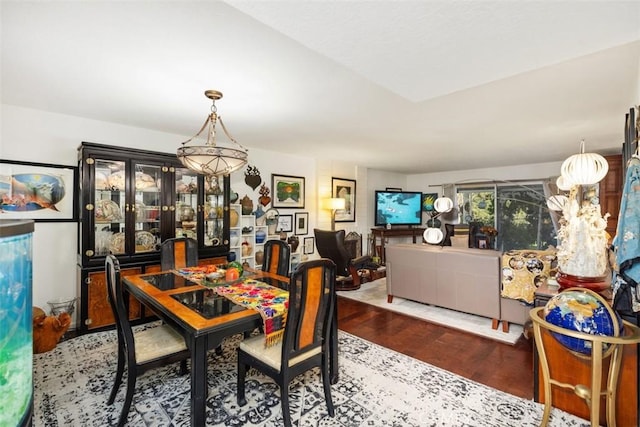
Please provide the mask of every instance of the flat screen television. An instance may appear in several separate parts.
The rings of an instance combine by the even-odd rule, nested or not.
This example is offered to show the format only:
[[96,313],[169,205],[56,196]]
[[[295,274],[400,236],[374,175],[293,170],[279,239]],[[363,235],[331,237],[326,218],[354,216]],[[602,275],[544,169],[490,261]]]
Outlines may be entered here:
[[375,226],[385,226],[388,224],[402,226],[422,225],[422,192],[398,191],[385,191],[377,190],[375,193],[375,207],[376,211],[375,218]]

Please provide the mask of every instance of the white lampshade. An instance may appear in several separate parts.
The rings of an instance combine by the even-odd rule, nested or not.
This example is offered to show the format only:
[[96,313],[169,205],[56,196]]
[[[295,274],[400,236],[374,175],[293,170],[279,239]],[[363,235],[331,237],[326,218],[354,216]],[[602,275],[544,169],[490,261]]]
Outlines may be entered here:
[[345,209],[346,205],[346,200],[343,198],[330,198],[325,200],[325,208],[331,210],[340,210]]
[[561,195],[556,195],[549,197],[547,200],[547,206],[550,210],[555,211],[562,211],[564,207],[569,200],[567,196]]
[[561,175],[571,182],[572,185],[592,185],[597,183],[605,177],[608,171],[608,163],[604,157],[595,153],[584,153],[584,139],[581,143],[580,153],[571,156],[564,161],[561,167]]
[[556,179],[556,184],[559,190],[564,191],[570,191],[572,186],[571,182],[570,182],[566,176],[561,175]]
[[436,199],[434,203],[434,208],[437,212],[442,213],[446,213],[452,210],[453,206],[453,202],[450,198],[446,197],[443,196]]
[[437,244],[441,242],[444,236],[443,237],[443,233],[439,228],[435,228],[431,227],[426,229],[423,233],[423,237],[427,243],[432,244]]

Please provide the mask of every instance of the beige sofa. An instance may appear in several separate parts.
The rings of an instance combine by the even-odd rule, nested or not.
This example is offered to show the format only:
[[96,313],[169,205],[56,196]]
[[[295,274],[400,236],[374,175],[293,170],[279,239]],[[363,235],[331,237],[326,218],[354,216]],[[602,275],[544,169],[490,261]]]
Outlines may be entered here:
[[501,298],[501,252],[490,250],[428,245],[424,244],[397,244],[386,247],[387,288],[388,302],[392,302],[394,296],[486,317],[492,319],[492,327],[496,329],[500,321],[504,321],[503,330],[508,331],[508,322],[524,324],[530,308],[515,300]]

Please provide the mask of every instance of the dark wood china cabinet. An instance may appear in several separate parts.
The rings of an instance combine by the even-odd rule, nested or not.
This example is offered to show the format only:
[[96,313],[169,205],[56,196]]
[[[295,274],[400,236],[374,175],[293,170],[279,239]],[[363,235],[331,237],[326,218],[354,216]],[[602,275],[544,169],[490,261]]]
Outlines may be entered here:
[[[224,262],[229,251],[229,177],[204,177],[184,167],[174,154],[163,153],[84,142],[78,147],[78,159],[80,175],[80,191],[78,241],[78,283],[80,299],[79,316],[81,333],[103,329],[115,324],[107,298],[104,270],[105,255],[112,253],[119,258],[123,275],[160,271],[160,245],[165,239],[184,236],[197,239],[201,264]],[[131,319],[145,319],[151,315],[150,311],[131,298],[129,310]]]

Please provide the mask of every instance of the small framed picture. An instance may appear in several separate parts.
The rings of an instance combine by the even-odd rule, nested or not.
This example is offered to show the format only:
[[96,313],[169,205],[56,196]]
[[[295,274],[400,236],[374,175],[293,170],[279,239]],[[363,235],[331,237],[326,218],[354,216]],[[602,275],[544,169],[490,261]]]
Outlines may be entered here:
[[480,238],[477,241],[478,248],[483,249],[487,249],[488,247],[488,243],[486,239]]
[[315,241],[314,237],[305,237],[304,240],[304,254],[313,254],[315,250]]
[[272,207],[277,208],[304,208],[305,204],[305,177],[272,174]]
[[435,214],[435,209],[434,204],[437,198],[438,198],[438,194],[436,193],[423,193],[422,198],[422,210],[425,212],[434,212]]
[[309,216],[308,212],[296,212],[295,215],[295,229],[294,231],[295,235],[304,235],[308,234],[308,226]]
[[292,222],[293,218],[292,215],[279,215],[278,219],[277,230],[278,232],[282,231],[287,232],[292,232],[293,230],[293,226]]

